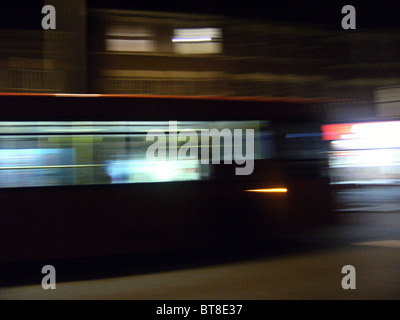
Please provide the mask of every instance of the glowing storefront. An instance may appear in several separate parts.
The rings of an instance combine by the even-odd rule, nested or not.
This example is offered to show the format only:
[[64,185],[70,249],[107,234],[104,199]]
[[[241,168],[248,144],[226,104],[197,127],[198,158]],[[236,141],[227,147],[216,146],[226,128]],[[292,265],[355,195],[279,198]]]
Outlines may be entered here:
[[323,139],[330,141],[330,171],[332,182],[336,184],[396,184],[400,183],[400,121],[384,121],[380,122],[348,123],[323,125]]

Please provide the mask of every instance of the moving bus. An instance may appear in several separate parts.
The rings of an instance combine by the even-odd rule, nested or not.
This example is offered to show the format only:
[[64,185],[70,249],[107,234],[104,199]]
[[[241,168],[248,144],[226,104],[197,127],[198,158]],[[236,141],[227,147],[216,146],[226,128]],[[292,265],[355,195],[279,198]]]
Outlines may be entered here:
[[322,101],[315,99],[143,96],[109,95],[37,94],[0,94],[0,258],[2,263],[151,252],[246,242],[259,241],[272,233],[289,232],[326,223],[332,220],[332,195],[326,170],[327,162],[326,142],[321,138],[321,124],[323,120]]

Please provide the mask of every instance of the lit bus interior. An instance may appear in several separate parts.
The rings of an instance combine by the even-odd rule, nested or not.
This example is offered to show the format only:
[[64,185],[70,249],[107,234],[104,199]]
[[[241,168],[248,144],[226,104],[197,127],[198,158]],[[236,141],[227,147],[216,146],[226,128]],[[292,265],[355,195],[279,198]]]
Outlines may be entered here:
[[[151,122],[147,121],[136,122],[130,121],[87,122],[79,121],[14,122],[0,122],[0,188],[72,185],[184,181],[207,180],[212,176],[212,165],[200,163],[200,152],[195,155],[189,151],[184,158],[171,156],[168,151],[170,143],[173,139],[178,149],[187,142],[178,139],[178,133],[188,131],[200,133],[204,129],[216,128],[221,131],[225,128],[231,129],[254,130],[254,159],[263,159],[272,158],[274,154],[273,135],[268,122],[254,121],[216,121],[212,122],[198,121],[177,121],[177,132],[171,132],[168,121]],[[146,140],[147,133],[157,130],[166,134],[167,158],[151,160],[145,154],[154,141],[153,139]],[[231,147],[230,154],[233,150],[233,139],[222,146],[223,137],[221,137],[220,162],[228,160],[229,156],[223,149]],[[243,134],[243,143],[242,147],[244,153],[246,140]],[[210,149],[210,158],[212,153],[210,142],[206,144]],[[198,138],[198,147],[204,147]]]

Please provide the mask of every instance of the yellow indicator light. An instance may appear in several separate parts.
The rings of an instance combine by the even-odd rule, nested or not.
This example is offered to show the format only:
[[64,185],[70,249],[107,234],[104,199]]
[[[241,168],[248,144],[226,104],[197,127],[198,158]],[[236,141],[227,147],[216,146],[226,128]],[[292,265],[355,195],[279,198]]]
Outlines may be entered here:
[[285,193],[287,192],[287,188],[267,188],[265,189],[257,189],[245,190],[248,192],[253,192],[270,193]]

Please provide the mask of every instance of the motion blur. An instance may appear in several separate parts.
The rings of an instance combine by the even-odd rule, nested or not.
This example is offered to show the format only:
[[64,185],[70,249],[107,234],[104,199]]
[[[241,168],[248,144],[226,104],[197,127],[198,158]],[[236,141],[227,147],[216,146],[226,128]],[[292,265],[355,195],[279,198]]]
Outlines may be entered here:
[[[263,239],[275,231],[290,232],[331,222],[334,216],[334,197],[339,189],[356,185],[386,185],[400,183],[400,154],[397,139],[400,132],[400,85],[399,68],[400,32],[390,29],[383,33],[373,29],[352,32],[311,24],[285,23],[209,14],[140,11],[99,8],[82,0],[55,0],[50,3],[57,11],[56,29],[43,30],[28,28],[9,28],[0,32],[0,200],[2,211],[0,226],[0,245],[2,261],[6,262],[118,254],[162,250]],[[206,130],[254,132],[254,145],[243,135],[241,139],[209,136],[207,141],[184,139],[169,129],[169,121],[176,121],[177,131],[198,134]],[[154,130],[164,132],[164,144],[153,154],[169,156],[147,158],[153,142],[145,138]],[[252,162],[243,164],[248,151],[253,149]],[[235,175],[235,169],[247,169],[251,174]]]

